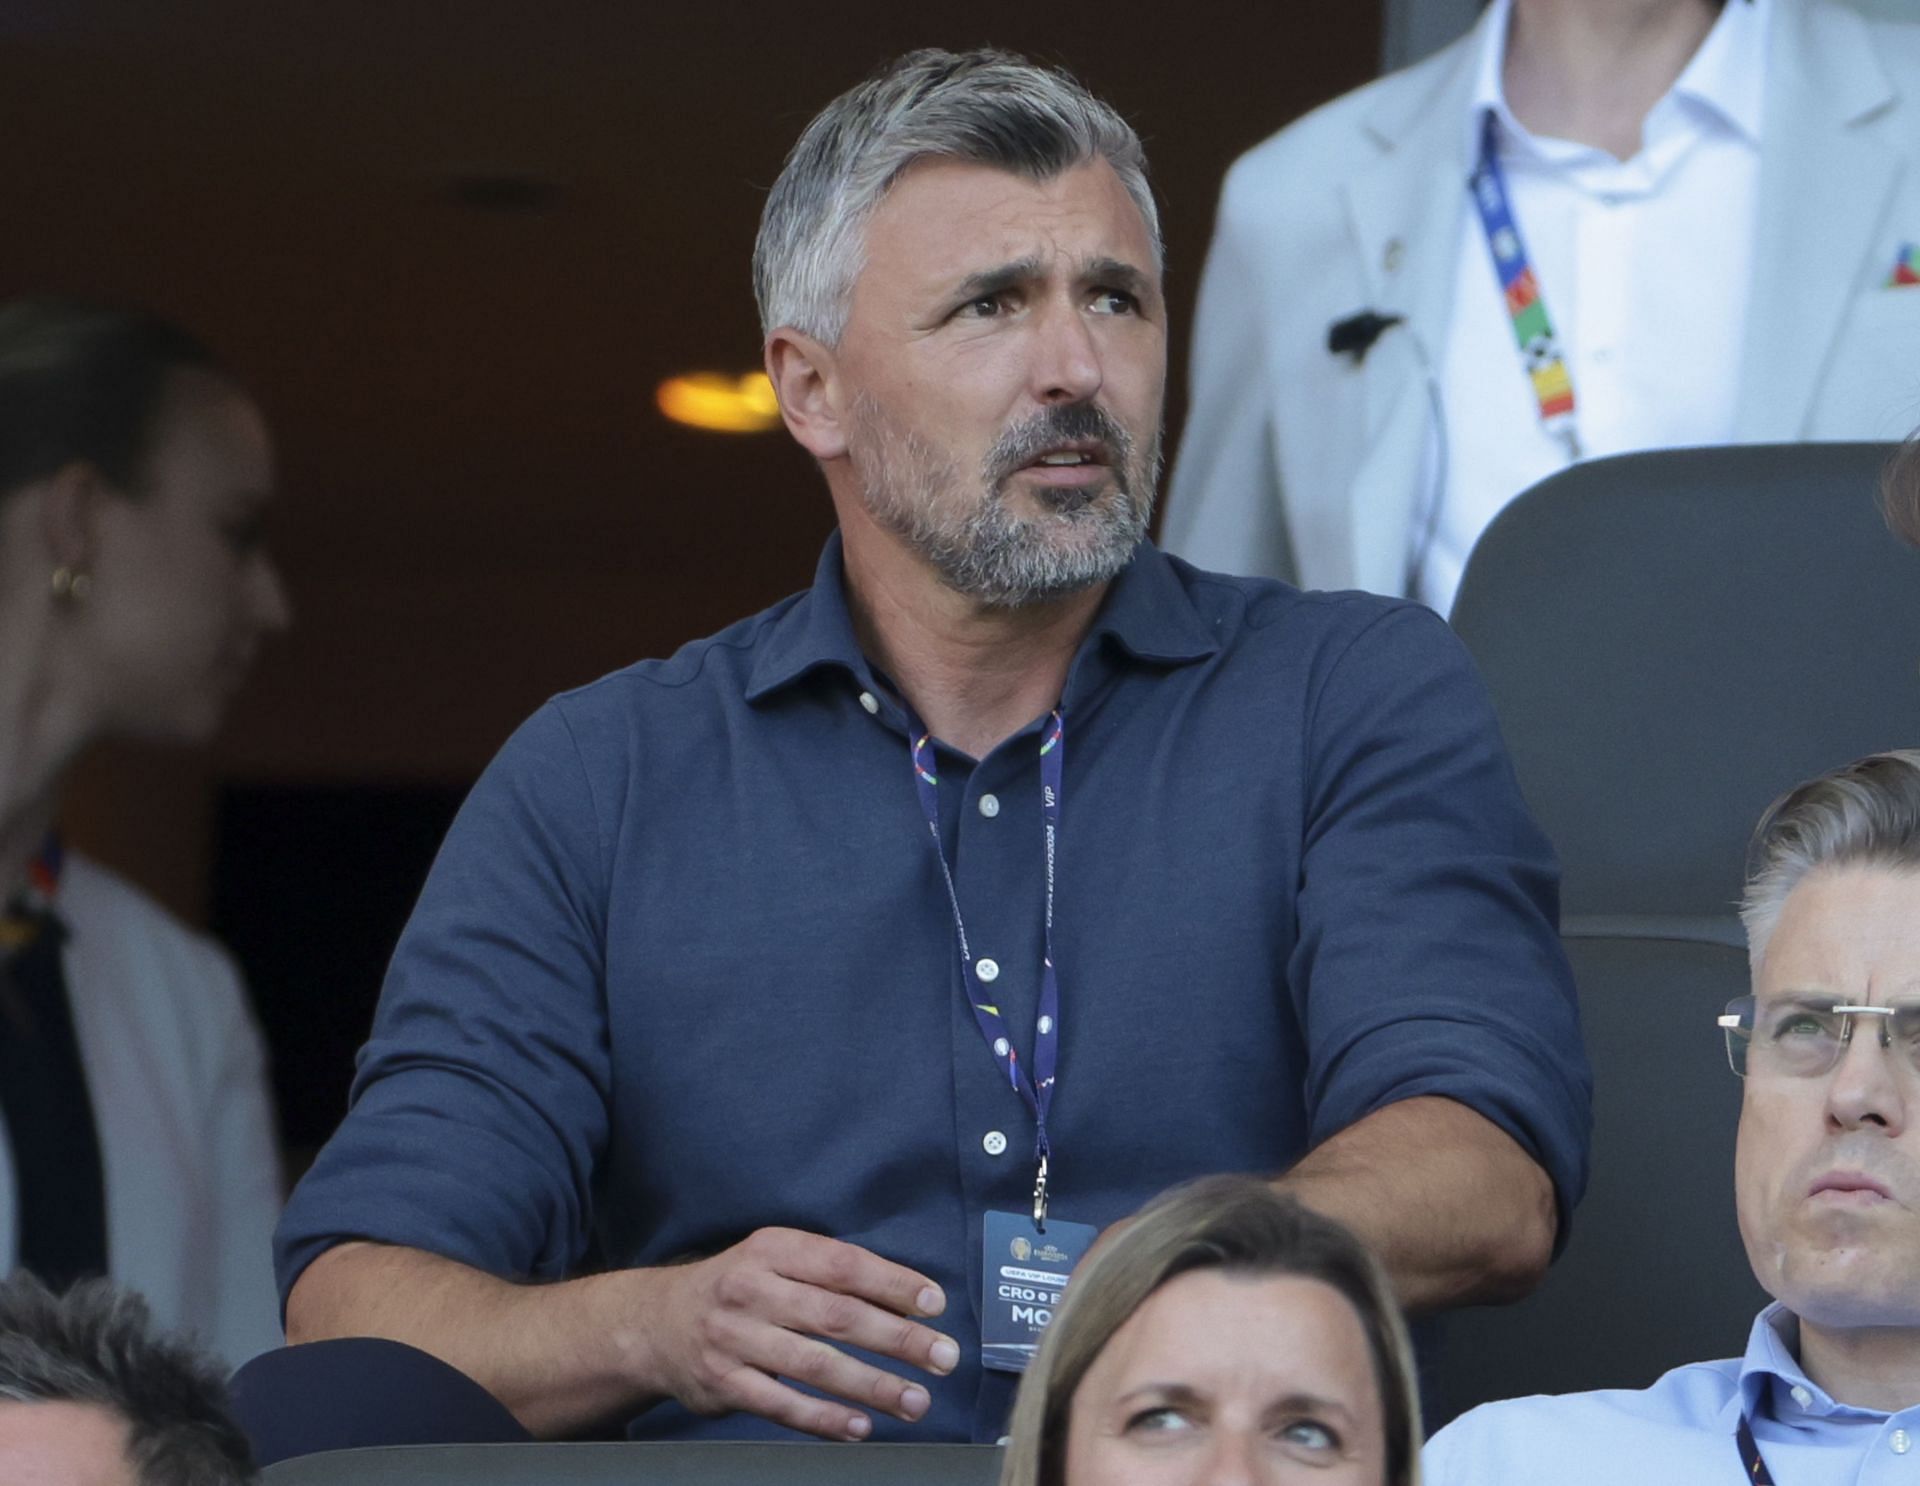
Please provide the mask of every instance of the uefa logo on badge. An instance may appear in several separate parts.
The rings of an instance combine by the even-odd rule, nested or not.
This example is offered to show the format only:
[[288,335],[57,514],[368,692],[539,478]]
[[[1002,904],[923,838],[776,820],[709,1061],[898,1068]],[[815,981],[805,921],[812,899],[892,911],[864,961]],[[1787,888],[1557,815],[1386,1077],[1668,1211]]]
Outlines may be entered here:
[[1010,1242],[1010,1250],[1013,1258],[1017,1261],[1023,1263],[1030,1259],[1032,1252],[1032,1244],[1023,1236],[1015,1236]]

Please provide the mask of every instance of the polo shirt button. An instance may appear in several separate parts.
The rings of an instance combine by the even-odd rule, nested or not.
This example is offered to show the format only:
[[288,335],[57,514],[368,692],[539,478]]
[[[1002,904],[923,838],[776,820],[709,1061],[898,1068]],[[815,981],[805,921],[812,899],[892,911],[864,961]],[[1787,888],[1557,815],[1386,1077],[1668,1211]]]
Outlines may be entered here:
[[1000,968],[995,960],[990,958],[981,958],[976,963],[975,970],[980,981],[984,983],[990,983],[996,980],[1000,972]]
[[860,705],[871,715],[877,715],[879,708],[879,704],[875,696],[869,691],[862,691],[858,698]]
[[983,794],[978,803],[979,812],[984,817],[991,819],[999,815],[1000,805],[997,796],[991,793]]
[[983,1136],[982,1145],[985,1152],[991,1156],[998,1156],[1004,1153],[1007,1147],[1007,1139],[1003,1132],[993,1130],[988,1132]]
[[1902,1428],[1894,1431],[1890,1439],[1890,1444],[1894,1453],[1902,1455],[1907,1454],[1911,1447],[1911,1439],[1908,1433]]
[[998,1038],[993,1045],[993,1050],[996,1056],[1004,1058],[1009,1055],[1010,1045],[1006,1038]]
[[1812,1395],[1806,1387],[1797,1384],[1790,1391],[1790,1395],[1795,1403],[1803,1409],[1810,1407],[1812,1400]]

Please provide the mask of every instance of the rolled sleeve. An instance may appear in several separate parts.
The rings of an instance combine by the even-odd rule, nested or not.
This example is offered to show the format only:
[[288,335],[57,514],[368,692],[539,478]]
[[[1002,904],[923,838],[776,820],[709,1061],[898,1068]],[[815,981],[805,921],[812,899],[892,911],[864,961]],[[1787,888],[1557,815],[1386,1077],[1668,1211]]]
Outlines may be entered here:
[[276,1268],[282,1301],[308,1263],[338,1241],[365,1239],[417,1247],[508,1277],[556,1278],[578,1261],[588,1244],[592,1174],[607,1137],[610,1066],[604,987],[604,853],[589,784],[559,705],[550,703],[519,729],[483,775],[454,821],[392,960],[369,1041],[360,1056],[347,1117],[296,1191],[276,1234]]
[[1564,1243],[1570,1212],[1585,1188],[1592,1093],[1572,979],[1557,933],[1557,869],[1550,847],[1526,811],[1487,696],[1462,646],[1432,611],[1410,604],[1393,607],[1369,624],[1328,666],[1310,703],[1299,933],[1289,976],[1309,1042],[1308,1105],[1315,1144],[1380,1107],[1419,1095],[1445,1096],[1477,1111],[1513,1136],[1554,1180]]

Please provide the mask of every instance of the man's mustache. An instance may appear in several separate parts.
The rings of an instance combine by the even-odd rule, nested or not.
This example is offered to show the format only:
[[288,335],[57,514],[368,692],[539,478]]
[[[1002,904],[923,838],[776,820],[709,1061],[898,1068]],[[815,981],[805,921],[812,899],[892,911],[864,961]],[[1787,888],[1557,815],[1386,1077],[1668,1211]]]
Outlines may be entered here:
[[984,459],[988,488],[996,488],[1009,476],[1033,462],[1039,455],[1069,443],[1093,443],[1124,488],[1133,455],[1133,441],[1127,430],[1103,408],[1091,402],[1052,405],[1002,431]]

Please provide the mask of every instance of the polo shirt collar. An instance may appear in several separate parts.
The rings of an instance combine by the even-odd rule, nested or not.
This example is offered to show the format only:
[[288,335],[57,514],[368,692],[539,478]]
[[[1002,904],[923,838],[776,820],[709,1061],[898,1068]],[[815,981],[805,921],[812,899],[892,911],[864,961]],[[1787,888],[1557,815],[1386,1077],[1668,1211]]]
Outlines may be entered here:
[[[1143,539],[1129,563],[1114,580],[1074,661],[1067,688],[1068,700],[1092,683],[1088,658],[1108,642],[1126,657],[1148,664],[1177,665],[1216,654],[1220,646],[1212,628],[1197,611],[1170,558]],[[813,586],[773,620],[750,673],[746,699],[754,703],[822,668],[840,668],[871,689],[876,676],[857,641],[846,596],[841,534],[836,530],[828,539],[817,565]]]
[[[1767,47],[1773,0],[1725,0],[1718,19],[1658,109],[1671,99],[1683,98],[1704,108],[1756,145],[1760,142],[1764,106]],[[1466,124],[1466,158],[1478,159],[1482,121],[1489,109],[1496,115],[1503,139],[1532,142],[1533,137],[1511,111],[1504,92],[1503,73],[1514,0],[1494,0],[1478,27],[1475,78]]]
[[774,619],[761,643],[749,677],[745,700],[752,704],[822,668],[839,668],[851,674],[861,685],[871,688],[874,680],[870,664],[859,647],[845,593],[841,535],[837,528],[828,538],[817,564],[813,584]]

